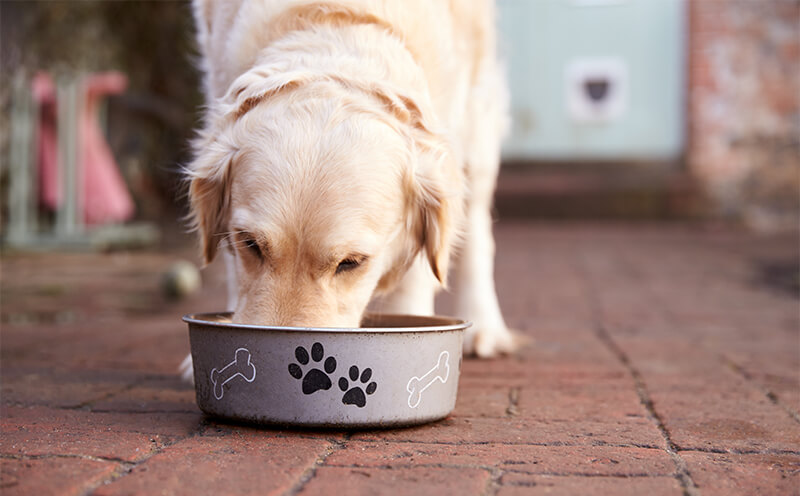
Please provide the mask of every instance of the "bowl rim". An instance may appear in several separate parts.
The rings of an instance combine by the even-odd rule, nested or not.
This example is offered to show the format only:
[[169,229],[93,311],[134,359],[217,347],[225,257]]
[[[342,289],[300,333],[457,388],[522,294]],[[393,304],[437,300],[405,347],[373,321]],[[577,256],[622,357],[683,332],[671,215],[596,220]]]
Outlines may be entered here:
[[[416,323],[416,325],[383,327],[373,325],[355,328],[329,327],[280,326],[272,325],[238,324],[209,319],[214,318],[218,319],[232,316],[232,312],[209,312],[188,314],[182,317],[183,321],[191,325],[196,325],[226,329],[244,330],[305,332],[320,333],[405,333],[462,331],[470,327],[473,323],[452,317],[439,315],[429,316],[398,314],[384,314],[368,312],[364,316],[364,320],[397,319]],[[429,324],[419,324],[423,321],[433,321]]]

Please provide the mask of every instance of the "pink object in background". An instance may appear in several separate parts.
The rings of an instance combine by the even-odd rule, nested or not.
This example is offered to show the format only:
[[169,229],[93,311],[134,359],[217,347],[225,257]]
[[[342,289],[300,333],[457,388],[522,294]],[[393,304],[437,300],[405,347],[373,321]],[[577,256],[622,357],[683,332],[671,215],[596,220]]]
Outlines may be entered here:
[[[122,93],[127,85],[127,78],[119,72],[107,72],[90,75],[82,80],[83,107],[78,110],[79,163],[81,182],[81,201],[83,221],[88,225],[122,222],[131,218],[134,213],[134,203],[122,177],[98,121],[98,104],[106,95]],[[39,195],[41,204],[52,210],[58,209],[63,199],[63,190],[58,157],[56,89],[51,77],[43,72],[33,78],[32,91],[41,108],[38,121]]]
[[32,93],[40,108],[38,117],[36,115],[38,171],[39,182],[38,187],[40,204],[51,210],[56,210],[61,203],[62,193],[59,177],[57,142],[56,90],[55,86],[50,76],[44,73],[38,73],[32,80]]

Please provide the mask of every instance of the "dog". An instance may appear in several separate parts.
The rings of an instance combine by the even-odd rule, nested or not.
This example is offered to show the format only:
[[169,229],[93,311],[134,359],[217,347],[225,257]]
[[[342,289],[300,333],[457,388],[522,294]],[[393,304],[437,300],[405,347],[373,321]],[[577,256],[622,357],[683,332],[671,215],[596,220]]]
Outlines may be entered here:
[[[507,126],[508,94],[496,54],[493,0],[363,0],[359,1],[195,0],[193,5],[202,60],[208,109],[194,145],[195,157],[187,168],[191,214],[206,265],[221,251],[229,273],[229,307],[236,323],[357,328],[368,305],[386,313],[432,315],[436,290],[446,285],[451,258],[455,267],[456,314],[474,323],[465,333],[464,351],[485,358],[512,351],[515,339],[502,318],[493,280],[494,249],[491,209],[499,163],[501,139]],[[190,374],[190,360],[183,369]]]

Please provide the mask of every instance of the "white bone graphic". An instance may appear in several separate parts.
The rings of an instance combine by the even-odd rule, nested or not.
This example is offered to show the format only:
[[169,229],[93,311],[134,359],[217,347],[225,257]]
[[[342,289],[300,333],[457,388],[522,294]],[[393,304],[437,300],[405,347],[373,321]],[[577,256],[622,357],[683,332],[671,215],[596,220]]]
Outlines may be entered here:
[[228,382],[237,377],[242,377],[246,382],[251,383],[255,380],[256,374],[256,368],[251,362],[251,356],[249,351],[245,348],[240,348],[236,350],[234,360],[218,371],[216,368],[211,371],[211,379],[214,389],[214,395],[217,400],[223,399],[224,391],[223,386]]
[[408,401],[409,408],[415,408],[420,404],[422,392],[432,385],[438,380],[445,384],[449,376],[449,351],[443,351],[439,356],[437,365],[421,377],[412,377],[407,384],[407,391],[410,393]]

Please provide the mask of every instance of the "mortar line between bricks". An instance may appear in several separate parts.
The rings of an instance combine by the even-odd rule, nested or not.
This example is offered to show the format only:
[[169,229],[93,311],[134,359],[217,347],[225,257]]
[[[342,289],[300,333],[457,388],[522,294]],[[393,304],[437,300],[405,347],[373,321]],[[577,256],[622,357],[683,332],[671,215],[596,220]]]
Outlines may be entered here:
[[23,460],[36,460],[59,459],[80,459],[110,463],[125,464],[133,465],[137,462],[120,458],[77,454],[53,454],[49,453],[41,454],[14,454],[2,453],[0,455],[0,459]]
[[137,467],[145,463],[155,456],[163,452],[165,449],[191,438],[201,435],[207,425],[205,418],[201,418],[196,428],[188,435],[167,441],[160,445],[156,445],[148,455],[133,462],[129,462],[121,463],[119,467],[109,476],[86,488],[82,494],[87,496],[93,494],[99,487],[111,484],[128,475]]
[[[186,410],[156,410],[158,409],[150,410],[108,409],[96,409],[89,407],[86,411],[92,413],[111,414],[142,415],[165,414],[171,415],[178,414],[183,415],[200,413],[200,409]],[[59,408],[57,409],[73,410],[76,408],[70,407]]]
[[62,409],[73,410],[78,410],[87,408],[87,407],[91,409],[91,405],[102,401],[107,400],[131,390],[140,385],[142,381],[137,380],[113,391],[103,394],[91,399],[86,400],[78,404],[62,407]]
[[[479,466],[478,468],[485,470],[489,472],[489,478],[486,483],[482,492],[481,491],[481,496],[494,496],[498,493],[500,486],[500,480],[504,472],[503,470],[498,467],[493,467]],[[441,468],[450,468],[443,464]],[[469,468],[467,467],[455,467],[458,468]]]
[[464,441],[422,441],[410,439],[363,438],[352,439],[356,442],[380,442],[400,444],[423,444],[453,446],[470,446],[491,445],[514,446],[562,447],[590,447],[594,446],[624,448],[649,449],[663,451],[663,447],[654,445],[642,444],[626,444],[608,443],[601,441],[594,441],[590,444],[557,442],[547,443],[525,442],[491,441],[478,441],[474,442]]
[[79,403],[73,404],[52,405],[45,403],[28,402],[18,401],[2,401],[3,406],[23,408],[34,406],[44,406],[51,409],[58,410],[74,411],[79,410],[89,411],[93,413],[189,413],[196,413],[196,411],[148,411],[136,410],[132,411],[103,409],[99,410],[91,408],[91,405],[100,401],[107,400],[132,389],[138,385],[138,383],[133,383],[116,390]]
[[765,395],[770,402],[782,409],[796,422],[800,424],[800,414],[787,405],[780,401],[776,394],[768,388],[762,385],[748,372],[744,368],[728,357],[722,354],[721,360],[730,368],[755,388]]
[[132,470],[138,463],[116,458],[106,457],[99,457],[87,455],[66,454],[28,455],[10,455],[2,454],[0,459],[35,460],[62,459],[79,459],[97,461],[116,464],[116,466],[110,476],[99,479],[95,482],[91,479],[82,481],[87,485],[85,490],[81,494],[86,495],[90,495],[99,487],[113,481]]
[[[576,260],[576,270],[584,280],[588,302],[590,306],[595,324],[594,333],[599,340],[607,349],[622,365],[628,372],[634,382],[636,392],[640,401],[645,408],[651,420],[656,426],[664,440],[666,445],[665,450],[672,460],[676,469],[675,476],[682,488],[684,496],[699,496],[700,492],[690,474],[685,461],[680,455],[677,447],[672,440],[662,418],[655,409],[653,402],[646,388],[644,380],[638,370],[634,367],[626,353],[620,348],[602,324],[602,314],[598,295],[602,294],[601,289],[594,282],[587,270],[584,257]],[[619,272],[628,274],[634,282],[640,275],[631,265],[615,260]]]
[[726,449],[690,447],[691,448],[680,448],[680,453],[693,453],[723,454],[744,455],[774,455],[778,456],[787,455],[800,456],[800,451],[790,450],[776,450],[774,449],[758,450]]
[[428,463],[400,463],[396,464],[370,465],[348,464],[326,464],[326,467],[336,468],[393,470],[400,469],[429,468],[460,469],[480,469],[492,472],[496,472],[498,481],[502,473],[508,473],[532,475],[555,476],[602,477],[625,478],[649,478],[672,477],[672,475],[664,473],[657,474],[653,474],[645,472],[615,473],[606,474],[593,472],[570,472],[548,471],[533,471],[516,469],[502,468],[490,465],[472,464]]
[[[555,473],[537,473],[532,475],[551,477],[582,477],[598,479],[606,478],[611,479],[628,479],[651,478],[655,479],[672,478],[670,475],[648,475],[644,477],[638,477],[634,475],[626,475],[610,474],[606,475],[598,474],[575,474],[567,473],[563,474]],[[503,484],[506,487],[536,487],[538,484],[534,481],[514,481]]]
[[91,406],[96,403],[113,398],[144,384],[148,381],[161,379],[165,376],[156,374],[145,374],[118,388],[99,395],[93,398],[88,399],[78,404],[66,405],[58,407],[56,408],[67,410],[79,410],[89,408],[91,411]]
[[317,469],[324,464],[327,458],[335,452],[346,449],[346,444],[352,435],[352,433],[345,433],[343,440],[330,440],[330,446],[326,448],[302,474],[291,488],[284,492],[284,496],[293,496],[298,494],[316,475]]
[[632,364],[626,353],[619,347],[605,328],[598,323],[595,327],[595,333],[600,340],[628,371],[634,381],[636,392],[642,404],[646,409],[651,419],[656,425],[666,444],[665,450],[671,458],[676,468],[676,476],[683,490],[685,496],[699,496],[700,493],[688,470],[686,463],[680,455],[677,447],[672,440],[661,417],[656,410],[645,385],[643,378],[639,372]]

